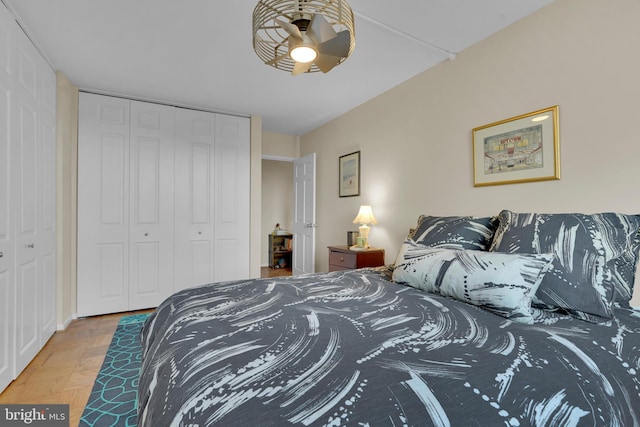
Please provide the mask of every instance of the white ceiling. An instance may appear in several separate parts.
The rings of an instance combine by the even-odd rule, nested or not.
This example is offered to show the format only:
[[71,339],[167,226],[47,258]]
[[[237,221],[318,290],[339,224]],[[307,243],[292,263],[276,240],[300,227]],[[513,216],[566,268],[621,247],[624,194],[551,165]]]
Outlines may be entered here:
[[355,14],[356,48],[351,57],[328,73],[312,73],[294,76],[261,63],[252,48],[252,13],[257,0],[3,0],[54,68],[62,72],[81,89],[222,112],[263,116],[263,130],[300,136],[433,66],[553,1],[541,0],[348,0]]

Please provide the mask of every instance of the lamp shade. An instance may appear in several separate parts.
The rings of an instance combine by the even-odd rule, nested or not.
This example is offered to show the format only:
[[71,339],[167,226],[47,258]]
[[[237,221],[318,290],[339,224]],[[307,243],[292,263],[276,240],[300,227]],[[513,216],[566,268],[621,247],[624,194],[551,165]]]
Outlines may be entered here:
[[373,214],[372,209],[370,205],[361,205],[358,213],[356,217],[353,221],[354,224],[377,224],[377,221]]

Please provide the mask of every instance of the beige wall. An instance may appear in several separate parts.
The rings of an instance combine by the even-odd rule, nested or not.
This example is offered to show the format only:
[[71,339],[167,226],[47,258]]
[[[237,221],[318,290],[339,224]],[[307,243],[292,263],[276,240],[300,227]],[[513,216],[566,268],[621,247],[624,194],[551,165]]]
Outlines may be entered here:
[[293,230],[293,159],[298,158],[300,150],[300,137],[270,132],[263,132],[262,193],[262,213],[261,262],[263,266],[268,265],[268,235],[273,229],[276,223],[280,223],[283,229]]
[[263,158],[286,160],[291,160],[299,157],[300,151],[300,136],[295,136],[270,132],[263,132],[262,136],[263,142]]
[[[640,96],[640,56],[631,48],[640,38],[639,16],[640,4],[637,0],[557,0],[548,6],[459,54],[455,60],[445,62],[323,126],[301,137],[301,155],[317,152],[317,222],[316,271],[327,271],[327,245],[342,243],[360,204],[371,204],[378,221],[370,233],[371,245],[385,247],[387,264],[393,262],[401,241],[420,214],[447,215],[491,215],[505,208],[517,211],[576,212],[618,211],[628,213],[640,213],[640,199],[638,195],[640,145],[635,127]],[[474,127],[559,104],[561,164],[561,180],[475,188],[473,182],[471,131]],[[338,156],[361,150],[361,197],[338,198]]]
[[262,189],[261,185],[262,167],[262,147],[263,143],[262,134],[262,116],[251,116],[251,161],[250,171],[251,175],[250,184],[251,188],[250,203],[251,218],[250,231],[250,276],[253,278],[260,278],[260,273],[261,240],[262,230],[261,225]]
[[76,183],[78,99],[78,89],[66,77],[63,73],[57,71],[57,110],[56,114],[57,150],[57,219],[57,281],[56,322],[59,329],[63,329],[71,320],[76,309],[76,203],[77,187]]
[[276,223],[279,223],[282,229],[291,231],[293,227],[293,162],[289,161],[266,160],[262,160],[262,237],[262,246],[261,262],[263,266],[268,266],[268,234],[273,230]]

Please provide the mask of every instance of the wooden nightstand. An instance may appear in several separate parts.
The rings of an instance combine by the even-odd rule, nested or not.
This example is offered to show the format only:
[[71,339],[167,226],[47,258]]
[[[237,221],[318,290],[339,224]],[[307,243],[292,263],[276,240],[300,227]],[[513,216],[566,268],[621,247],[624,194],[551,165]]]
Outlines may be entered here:
[[384,249],[370,247],[367,251],[351,251],[348,246],[329,246],[329,271],[347,270],[368,267],[374,267],[383,266],[385,261],[384,256],[385,252]]

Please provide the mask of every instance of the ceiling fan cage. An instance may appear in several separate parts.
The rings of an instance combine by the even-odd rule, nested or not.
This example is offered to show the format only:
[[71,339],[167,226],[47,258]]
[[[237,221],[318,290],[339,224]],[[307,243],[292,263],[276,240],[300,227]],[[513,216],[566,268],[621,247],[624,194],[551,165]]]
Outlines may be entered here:
[[[349,50],[347,55],[339,60],[338,64],[344,62],[353,51],[355,46],[355,32],[353,11],[345,0],[259,0],[253,12],[253,46],[257,55],[264,63],[280,70],[292,71],[297,64],[289,55],[289,33],[278,24],[278,20],[297,24],[301,31],[306,31],[305,26],[313,16],[317,14],[322,15],[337,33],[348,29],[349,35]],[[315,72],[322,71],[314,63],[307,72]]]

